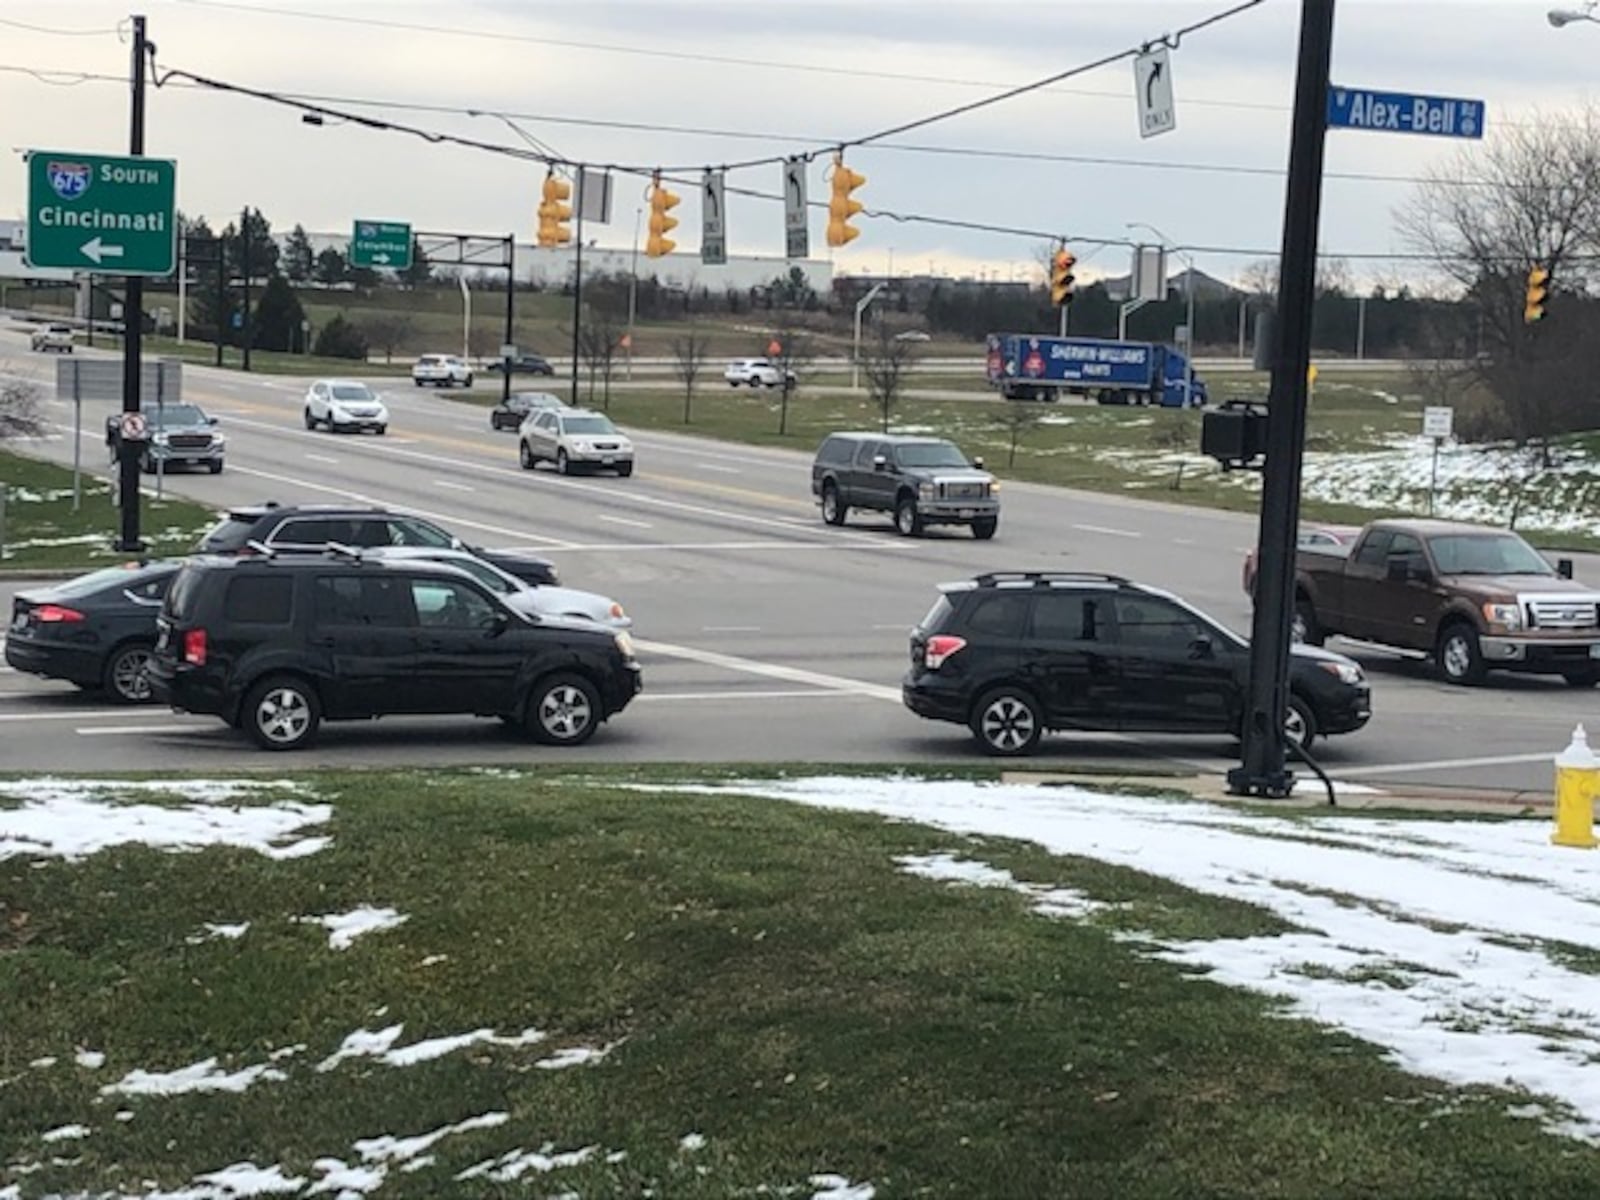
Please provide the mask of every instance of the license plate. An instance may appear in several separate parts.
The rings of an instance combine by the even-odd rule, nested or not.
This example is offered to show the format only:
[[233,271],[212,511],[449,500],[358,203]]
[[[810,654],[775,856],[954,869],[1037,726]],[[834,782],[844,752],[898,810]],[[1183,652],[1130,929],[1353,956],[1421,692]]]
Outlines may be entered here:
[[973,518],[976,514],[976,510],[972,509],[962,509],[958,511],[961,518]]
[[14,615],[11,624],[11,628],[19,630],[23,628],[27,625],[27,616],[26,612],[19,612]]
[[612,456],[604,456],[602,459],[602,465],[614,465],[616,459]]
[[1592,659],[1600,659],[1600,643],[1592,644],[1589,648],[1589,657]]

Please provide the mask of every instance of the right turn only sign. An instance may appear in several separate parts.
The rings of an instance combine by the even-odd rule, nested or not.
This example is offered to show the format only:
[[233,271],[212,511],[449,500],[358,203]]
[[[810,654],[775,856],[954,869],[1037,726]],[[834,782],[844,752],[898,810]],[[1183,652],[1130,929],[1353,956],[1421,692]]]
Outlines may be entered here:
[[1134,60],[1135,83],[1141,136],[1148,137],[1174,130],[1176,123],[1169,49],[1164,46],[1138,55]]

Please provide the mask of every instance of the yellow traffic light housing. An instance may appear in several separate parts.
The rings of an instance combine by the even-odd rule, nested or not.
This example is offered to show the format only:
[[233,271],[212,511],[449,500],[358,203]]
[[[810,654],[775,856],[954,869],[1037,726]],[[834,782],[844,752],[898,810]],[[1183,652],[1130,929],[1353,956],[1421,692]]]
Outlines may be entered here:
[[645,252],[648,257],[661,257],[675,250],[676,242],[664,236],[678,225],[678,220],[668,215],[670,210],[680,203],[680,197],[662,186],[659,170],[653,174],[649,190],[649,201],[651,213],[649,220],[649,233]]
[[1544,309],[1549,289],[1550,270],[1536,265],[1529,270],[1526,280],[1524,318],[1525,324],[1532,324],[1544,318]]
[[1075,281],[1072,271],[1077,258],[1063,247],[1057,250],[1052,257],[1050,283],[1051,302],[1053,306],[1060,307],[1070,304],[1074,297],[1073,289]]
[[866,183],[866,177],[844,165],[842,154],[836,154],[831,177],[832,193],[829,205],[829,221],[826,234],[827,244],[835,247],[844,246],[859,236],[860,230],[850,223],[851,218],[864,211],[864,204],[852,197],[852,193]]
[[565,223],[572,218],[572,208],[565,202],[571,198],[571,184],[557,177],[551,172],[544,181],[542,191],[542,200],[537,210],[539,221],[537,244],[544,247],[551,247],[564,244],[571,240],[571,232]]

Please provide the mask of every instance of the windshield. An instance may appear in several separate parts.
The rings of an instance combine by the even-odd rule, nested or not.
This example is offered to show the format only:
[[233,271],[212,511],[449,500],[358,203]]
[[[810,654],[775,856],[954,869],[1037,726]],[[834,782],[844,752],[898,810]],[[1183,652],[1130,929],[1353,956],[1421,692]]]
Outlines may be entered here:
[[900,466],[916,468],[943,467],[966,467],[970,464],[958,448],[947,442],[932,442],[898,446],[894,452]]
[[602,434],[617,433],[616,428],[607,417],[595,416],[569,417],[563,423],[564,431],[569,434]]
[[331,386],[331,393],[334,399],[349,401],[370,401],[375,399],[374,395],[366,385],[360,384],[337,384]]
[[157,405],[144,410],[151,419],[153,423],[159,426],[181,426],[205,424],[207,419],[204,413],[197,406],[180,404]]
[[1449,535],[1429,538],[1429,546],[1439,572],[1444,575],[1505,575],[1522,574],[1548,576],[1555,574],[1549,563],[1521,538],[1514,535],[1481,534],[1477,535]]
[[466,557],[443,560],[469,573],[487,588],[498,594],[507,594],[520,589],[518,582],[487,563]]

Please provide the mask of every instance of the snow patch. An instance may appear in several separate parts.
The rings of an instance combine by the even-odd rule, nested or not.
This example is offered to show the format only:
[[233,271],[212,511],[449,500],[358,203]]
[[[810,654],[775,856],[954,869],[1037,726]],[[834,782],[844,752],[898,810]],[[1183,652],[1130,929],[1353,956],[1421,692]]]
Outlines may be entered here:
[[106,1055],[101,1052],[79,1049],[75,1054],[75,1059],[76,1064],[87,1069],[94,1070],[98,1069],[105,1063]]
[[682,1137],[679,1144],[681,1150],[693,1152],[702,1149],[706,1143],[705,1137],[701,1134],[692,1132]]
[[358,936],[396,927],[410,919],[393,908],[378,908],[364,905],[348,912],[295,918],[301,923],[320,924],[329,931],[329,948],[335,950],[346,950]]
[[68,1124],[45,1132],[40,1135],[40,1140],[47,1143],[71,1139],[81,1139],[89,1136],[91,1132],[90,1127],[80,1124]]
[[609,1054],[617,1043],[600,1048],[580,1047],[570,1047],[562,1050],[547,1058],[537,1061],[534,1066],[541,1069],[550,1070],[564,1069],[599,1061]]
[[234,924],[217,924],[207,922],[202,925],[203,933],[187,936],[185,944],[196,945],[208,940],[225,939],[231,940],[240,938],[250,928],[250,922]]
[[280,1081],[288,1078],[283,1072],[261,1063],[232,1072],[224,1072],[217,1066],[217,1058],[213,1057],[170,1072],[150,1072],[139,1069],[130,1072],[116,1083],[100,1088],[101,1095],[157,1095],[164,1096],[221,1091],[241,1093],[258,1081]]
[[485,1044],[514,1047],[533,1045],[546,1039],[547,1033],[529,1027],[518,1034],[501,1036],[490,1028],[482,1028],[462,1034],[437,1037],[394,1049],[404,1026],[397,1024],[378,1031],[358,1030],[346,1037],[340,1047],[316,1068],[320,1073],[330,1071],[346,1060],[363,1057],[376,1058],[387,1066],[404,1067],[436,1059],[475,1044]]
[[809,1177],[810,1186],[816,1189],[812,1194],[811,1200],[873,1200],[876,1193],[873,1185],[869,1183],[853,1184],[847,1177],[834,1174],[816,1174]]
[[497,1182],[513,1181],[529,1170],[544,1173],[580,1165],[592,1157],[600,1149],[593,1145],[577,1150],[552,1154],[553,1144],[547,1144],[539,1151],[514,1150],[496,1159],[486,1160],[464,1170],[453,1177],[458,1181],[481,1177]]

